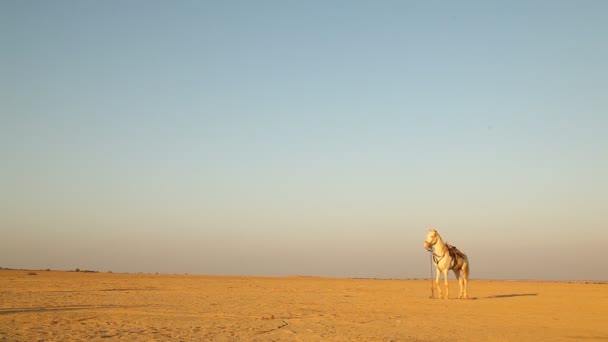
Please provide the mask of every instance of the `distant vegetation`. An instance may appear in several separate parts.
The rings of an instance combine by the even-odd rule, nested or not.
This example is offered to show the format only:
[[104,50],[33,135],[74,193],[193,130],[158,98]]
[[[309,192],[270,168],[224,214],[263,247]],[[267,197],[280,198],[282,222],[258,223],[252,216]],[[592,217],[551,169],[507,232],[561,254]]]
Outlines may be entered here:
[[[77,272],[90,273],[99,273],[99,271],[93,270],[81,270],[80,268],[76,268],[73,272]],[[112,271],[108,272],[111,273],[111,272]]]
[[[37,273],[32,270],[25,269],[21,268],[0,267],[0,270],[5,270],[9,271],[10,270],[29,271],[29,272],[25,274],[29,275],[37,275]],[[66,272],[73,272],[92,273],[99,273],[99,271],[95,270],[81,270],[80,268],[76,268],[72,270],[57,270],[55,271]],[[49,272],[53,271],[52,269],[48,268],[44,269],[38,269],[35,271],[44,271]],[[110,270],[106,272],[108,273],[112,273],[112,271]]]

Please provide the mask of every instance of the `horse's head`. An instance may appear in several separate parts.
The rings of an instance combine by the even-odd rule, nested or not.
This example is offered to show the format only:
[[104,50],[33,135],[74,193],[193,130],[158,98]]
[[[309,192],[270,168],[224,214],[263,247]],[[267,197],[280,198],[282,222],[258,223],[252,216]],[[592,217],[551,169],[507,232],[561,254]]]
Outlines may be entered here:
[[424,248],[428,250],[437,243],[438,234],[436,230],[434,228],[430,228],[425,240],[424,244]]

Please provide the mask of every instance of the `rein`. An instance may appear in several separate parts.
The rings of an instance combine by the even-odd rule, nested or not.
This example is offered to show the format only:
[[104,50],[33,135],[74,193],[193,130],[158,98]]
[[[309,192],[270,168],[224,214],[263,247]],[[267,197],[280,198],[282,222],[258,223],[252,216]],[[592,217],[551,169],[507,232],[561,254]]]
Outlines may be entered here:
[[[434,249],[435,248],[433,248],[429,250],[432,254],[432,258],[434,263],[437,264],[444,258],[447,252],[444,252],[444,254],[440,256],[440,255],[435,254]],[[436,258],[439,257],[439,259]]]

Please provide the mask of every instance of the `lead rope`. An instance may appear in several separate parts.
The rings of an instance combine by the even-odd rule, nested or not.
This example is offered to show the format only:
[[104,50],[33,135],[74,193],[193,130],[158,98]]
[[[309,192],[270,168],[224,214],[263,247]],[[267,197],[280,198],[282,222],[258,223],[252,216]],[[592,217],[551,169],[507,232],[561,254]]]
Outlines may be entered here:
[[431,291],[431,299],[434,298],[434,294],[433,279],[432,269],[433,261],[433,255],[432,246],[429,250],[430,258],[430,273]]

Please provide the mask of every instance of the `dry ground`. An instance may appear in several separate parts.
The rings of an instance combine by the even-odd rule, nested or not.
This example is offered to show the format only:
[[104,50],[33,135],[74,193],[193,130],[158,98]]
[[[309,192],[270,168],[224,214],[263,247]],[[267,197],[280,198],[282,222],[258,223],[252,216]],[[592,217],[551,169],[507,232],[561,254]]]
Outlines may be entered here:
[[[1,270],[0,275],[0,341],[83,341],[87,340],[166,341],[579,341],[608,341],[608,284],[539,282],[471,281],[469,290],[470,300],[430,300],[429,280],[378,280],[295,277],[278,278],[121,274],[49,271],[35,271],[36,275],[20,270]],[[457,295],[457,283],[451,281],[451,296]]]

